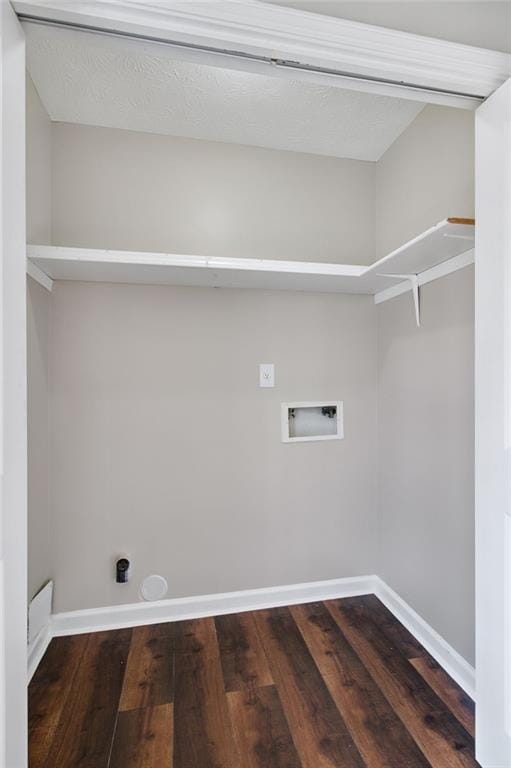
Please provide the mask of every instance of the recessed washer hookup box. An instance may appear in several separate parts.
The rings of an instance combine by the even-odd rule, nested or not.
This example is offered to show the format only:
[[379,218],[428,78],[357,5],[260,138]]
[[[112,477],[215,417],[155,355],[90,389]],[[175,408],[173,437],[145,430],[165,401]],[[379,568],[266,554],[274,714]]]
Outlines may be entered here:
[[344,438],[343,417],[343,401],[313,401],[311,402],[296,402],[282,403],[281,408],[282,442],[298,442],[328,440],[339,440]]

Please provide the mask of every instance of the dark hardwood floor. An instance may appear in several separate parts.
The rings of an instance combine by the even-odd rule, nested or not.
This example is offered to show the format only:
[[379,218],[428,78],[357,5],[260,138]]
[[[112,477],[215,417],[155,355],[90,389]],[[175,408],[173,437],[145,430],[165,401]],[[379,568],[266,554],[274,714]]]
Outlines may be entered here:
[[427,768],[474,768],[474,704],[373,595],[304,605],[53,639],[29,687],[29,764],[31,768]]

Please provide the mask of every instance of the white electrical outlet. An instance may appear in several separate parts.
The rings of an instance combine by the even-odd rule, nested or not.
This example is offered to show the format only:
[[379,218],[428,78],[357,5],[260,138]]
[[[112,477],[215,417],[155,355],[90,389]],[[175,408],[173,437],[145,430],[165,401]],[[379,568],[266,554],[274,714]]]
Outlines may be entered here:
[[275,386],[275,375],[274,364],[270,363],[261,363],[259,366],[259,386],[265,388],[270,388]]

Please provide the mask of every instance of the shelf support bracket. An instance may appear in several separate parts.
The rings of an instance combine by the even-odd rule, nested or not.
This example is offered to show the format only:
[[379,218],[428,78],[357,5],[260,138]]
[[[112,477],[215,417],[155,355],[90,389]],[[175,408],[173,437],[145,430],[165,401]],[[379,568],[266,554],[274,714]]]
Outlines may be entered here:
[[420,289],[419,276],[416,274],[397,274],[385,273],[378,276],[400,279],[410,282],[413,296],[415,315],[417,327],[421,326],[420,317]]
[[27,257],[26,264],[26,274],[28,275],[37,282],[41,285],[47,290],[51,292],[53,287],[53,280],[44,272],[29,259]]

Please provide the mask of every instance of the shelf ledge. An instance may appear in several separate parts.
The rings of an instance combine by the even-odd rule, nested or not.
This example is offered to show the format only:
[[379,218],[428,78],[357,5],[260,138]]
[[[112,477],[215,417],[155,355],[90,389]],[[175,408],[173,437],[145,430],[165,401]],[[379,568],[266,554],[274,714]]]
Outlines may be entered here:
[[[389,291],[397,290],[403,279],[418,276],[473,249],[475,232],[475,220],[453,217],[445,219],[369,266],[323,262],[292,261],[248,258],[212,257],[192,255],[63,247],[59,246],[29,245],[27,249],[27,270],[34,272],[34,267],[49,280],[62,280],[236,288],[271,289],[366,294],[378,296],[378,304]],[[458,267],[453,263],[450,271]],[[408,286],[398,290],[403,293]]]

